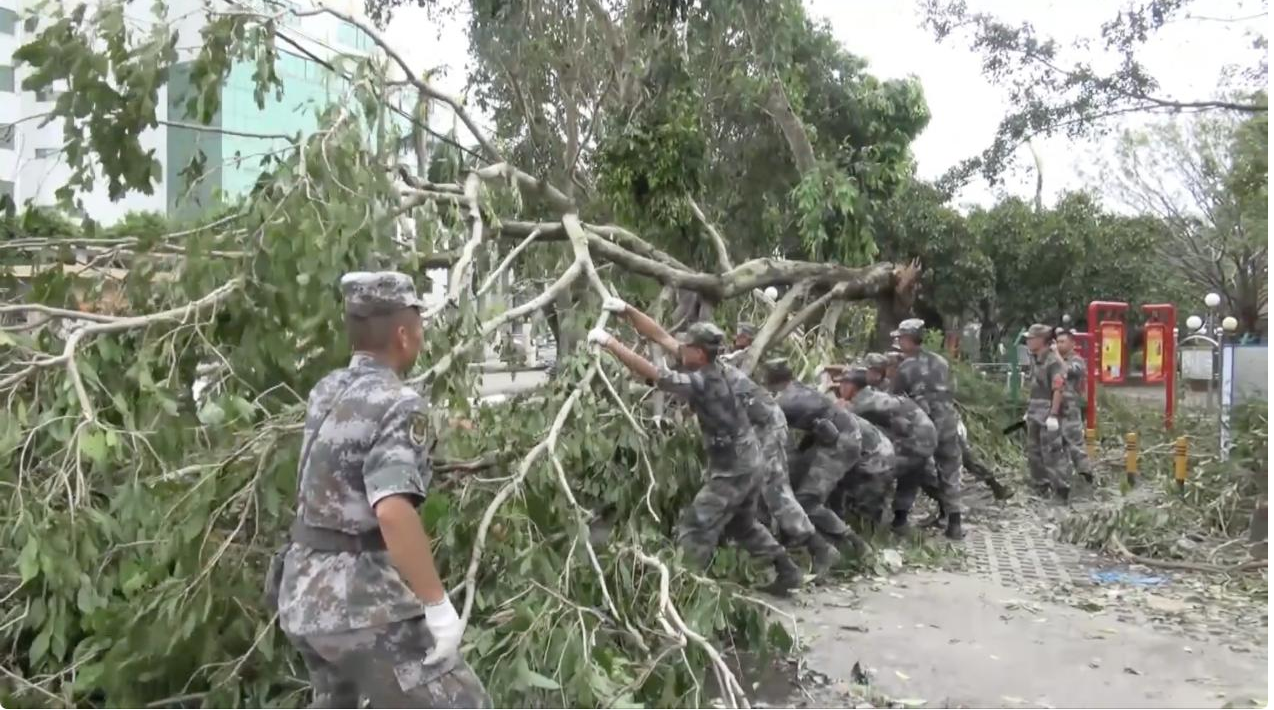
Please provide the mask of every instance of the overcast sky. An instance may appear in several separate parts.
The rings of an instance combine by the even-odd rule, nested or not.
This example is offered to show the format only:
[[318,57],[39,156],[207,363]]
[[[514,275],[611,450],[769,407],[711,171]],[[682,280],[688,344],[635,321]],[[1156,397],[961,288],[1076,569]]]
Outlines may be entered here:
[[[968,49],[966,40],[955,36],[939,44],[922,25],[916,0],[806,0],[812,16],[828,20],[834,34],[849,51],[868,59],[872,73],[885,78],[915,76],[921,80],[932,116],[928,127],[913,145],[921,177],[935,178],[963,159],[976,154],[988,146],[1007,107],[1004,92],[983,79],[979,56]],[[1211,99],[1225,65],[1250,62],[1254,55],[1244,31],[1266,27],[1268,17],[1222,22],[1265,12],[1259,0],[1208,0],[1196,3],[1196,13],[1206,12],[1209,19],[1182,20],[1164,28],[1139,56],[1162,85],[1162,96],[1185,100]],[[395,16],[385,34],[420,69],[442,67],[447,71],[441,83],[453,92],[464,90],[468,44],[465,17],[439,25],[420,9],[403,9]],[[1029,21],[1060,39],[1097,36],[1100,26],[1124,3],[1111,0],[968,0],[969,7],[1013,21]],[[1046,199],[1051,200],[1062,190],[1101,186],[1094,166],[1111,151],[1109,143],[1052,138],[1036,142],[1044,167]],[[991,203],[999,191],[1022,196],[1033,195],[1035,177],[1027,147],[1020,149],[1016,168],[996,191],[979,179],[957,197],[961,203]]]

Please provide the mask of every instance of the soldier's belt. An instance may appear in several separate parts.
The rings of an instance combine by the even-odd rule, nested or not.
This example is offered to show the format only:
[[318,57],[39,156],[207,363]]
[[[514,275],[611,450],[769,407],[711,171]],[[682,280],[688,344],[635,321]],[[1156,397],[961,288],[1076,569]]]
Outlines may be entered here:
[[356,535],[335,530],[310,526],[298,520],[293,523],[290,533],[293,542],[319,552],[345,552],[356,553],[386,550],[386,544],[379,529]]

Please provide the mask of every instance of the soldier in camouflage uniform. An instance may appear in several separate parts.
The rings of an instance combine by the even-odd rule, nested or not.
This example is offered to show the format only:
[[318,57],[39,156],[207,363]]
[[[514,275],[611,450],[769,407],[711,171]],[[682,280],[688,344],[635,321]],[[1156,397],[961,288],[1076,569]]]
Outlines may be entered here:
[[1068,329],[1058,328],[1056,339],[1057,353],[1065,365],[1066,383],[1063,400],[1061,427],[1063,438],[1063,444],[1071,461],[1073,469],[1089,483],[1093,482],[1092,468],[1085,444],[1085,429],[1083,416],[1086,393],[1086,362],[1075,351],[1075,341],[1072,332]]
[[950,388],[949,366],[945,358],[922,347],[924,324],[920,319],[907,319],[899,325],[899,345],[906,357],[900,365],[892,385],[892,393],[912,398],[930,418],[938,432],[938,443],[934,453],[934,460],[938,475],[939,505],[947,520],[946,536],[951,539],[963,538],[960,475],[962,464],[959,437],[959,420]]
[[411,368],[422,346],[421,306],[410,278],[397,272],[350,273],[341,280],[349,339],[355,351],[349,365],[324,377],[310,393],[299,470],[298,504],[290,544],[270,573],[269,590],[277,599],[280,626],[306,663],[314,693],[314,707],[359,707],[360,695],[370,700],[373,707],[488,707],[491,703],[481,683],[457,652],[464,630],[440,580],[417,509],[426,496],[431,477],[429,458],[430,421],[426,402],[399,378]]
[[725,334],[712,323],[694,323],[687,331],[687,343],[683,346],[648,316],[616,298],[607,297],[604,308],[628,319],[638,333],[679,357],[683,371],[661,370],[601,329],[595,329],[588,334],[589,342],[607,350],[638,376],[685,400],[697,416],[704,437],[708,466],[705,483],[681,517],[678,529],[679,542],[692,562],[706,569],[723,535],[734,539],[751,554],[773,562],[777,579],[765,589],[776,594],[786,594],[799,585],[804,576],[785,550],[756,518],[756,507],[763,488],[765,470],[758,441],[748,414],[749,402],[736,389],[716,357],[724,346]]
[[861,550],[865,545],[842,519],[826,506],[828,498],[848,472],[857,464],[861,454],[862,439],[855,420],[847,411],[835,406],[831,399],[811,387],[795,381],[786,361],[778,360],[766,364],[765,386],[776,394],[776,399],[786,418],[789,428],[806,433],[809,446],[807,453],[808,470],[792,476],[792,484],[797,498],[816,528],[822,533],[838,540],[847,540]]
[[850,410],[876,426],[892,440],[895,452],[897,485],[893,503],[894,518],[891,526],[897,532],[908,530],[907,519],[919,491],[923,489],[937,497],[937,476],[932,457],[938,441],[937,432],[931,420],[916,403],[909,399],[884,392],[870,385],[868,372],[864,367],[849,368],[839,381],[839,394]]
[[[970,444],[965,427],[961,421],[958,426],[959,437],[963,466],[977,479],[987,484],[998,501],[1012,497],[1014,491],[998,481],[991,469],[981,462]],[[889,384],[890,357],[877,353],[869,353],[863,360],[868,372],[868,384],[877,389],[888,390]],[[901,361],[901,352],[897,360]]]
[[1037,490],[1045,491],[1050,488],[1064,502],[1068,501],[1070,490],[1070,461],[1064,448],[1060,422],[1066,387],[1066,368],[1059,355],[1048,346],[1053,330],[1044,324],[1034,324],[1028,329],[1026,341],[1032,356],[1031,386],[1026,417],[1027,431],[1027,457],[1031,475]]
[[[881,524],[890,489],[895,479],[897,462],[894,446],[890,438],[868,420],[850,412],[861,435],[861,452],[858,462],[841,481],[833,495],[835,504],[830,507],[839,515],[848,519],[857,519],[859,529],[869,533]],[[848,402],[838,401],[839,406],[847,408]]]
[[754,340],[756,333],[756,326],[741,321],[737,326],[732,349],[728,354],[723,354],[719,359],[722,363],[729,364],[736,367],[741,364],[744,356]]

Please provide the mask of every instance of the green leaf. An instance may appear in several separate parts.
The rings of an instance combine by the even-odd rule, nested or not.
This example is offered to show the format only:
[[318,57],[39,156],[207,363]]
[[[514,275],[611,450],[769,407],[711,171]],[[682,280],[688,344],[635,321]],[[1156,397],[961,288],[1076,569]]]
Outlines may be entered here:
[[95,463],[100,464],[106,460],[107,448],[106,436],[100,431],[94,431],[94,432],[83,434],[79,437],[79,449],[81,453]]
[[28,654],[29,662],[33,665],[37,665],[48,652],[50,644],[53,627],[53,623],[47,623],[33,641]]
[[212,401],[207,401],[197,414],[200,422],[209,426],[215,426],[225,422],[225,411],[216,403]]
[[555,681],[530,669],[527,663],[525,656],[519,656],[516,667],[519,681],[527,686],[547,690],[560,690],[560,685]]
[[33,579],[39,572],[39,554],[37,538],[34,534],[30,534],[18,558],[18,565],[22,583],[24,584]]

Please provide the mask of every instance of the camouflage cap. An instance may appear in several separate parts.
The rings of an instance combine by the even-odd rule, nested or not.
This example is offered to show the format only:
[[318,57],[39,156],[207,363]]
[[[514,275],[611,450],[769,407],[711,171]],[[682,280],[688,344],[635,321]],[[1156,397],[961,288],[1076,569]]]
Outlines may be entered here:
[[686,331],[686,344],[701,347],[708,350],[717,351],[721,349],[725,342],[725,334],[718,326],[709,322],[697,322],[689,326]]
[[1032,325],[1028,328],[1026,336],[1029,338],[1051,338],[1053,335],[1053,329],[1049,326],[1037,323]]
[[861,387],[867,386],[868,382],[868,369],[860,365],[855,365],[846,369],[840,376],[837,381],[843,383],[851,383]]
[[370,317],[390,314],[405,308],[421,308],[425,305],[417,295],[411,278],[405,274],[397,272],[383,271],[381,272],[353,272],[345,274],[341,279],[340,284],[344,300],[346,313],[358,317]]
[[791,381],[794,377],[789,364],[785,359],[778,358],[766,361],[763,368],[764,378],[767,384],[778,383]]
[[918,318],[909,318],[901,322],[897,330],[898,335],[921,336],[925,328],[924,321]]
[[867,369],[872,369],[882,371],[888,366],[888,359],[884,354],[873,352],[867,354],[863,361],[863,366]]
[[755,325],[748,323],[741,322],[737,325],[736,332],[739,335],[755,336],[757,331]]

